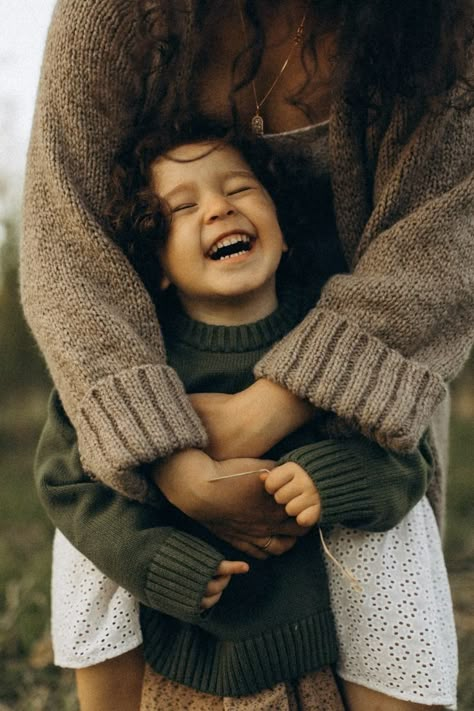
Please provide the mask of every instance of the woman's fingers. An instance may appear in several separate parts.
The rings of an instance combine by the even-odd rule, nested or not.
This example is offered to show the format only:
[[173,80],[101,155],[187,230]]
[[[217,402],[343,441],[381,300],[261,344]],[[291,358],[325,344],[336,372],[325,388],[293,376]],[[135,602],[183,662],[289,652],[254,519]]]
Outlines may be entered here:
[[228,536],[222,535],[220,537],[240,552],[244,553],[252,557],[260,560],[264,560],[269,557],[269,553],[261,549],[260,547],[249,541],[236,538],[232,536]]
[[278,535],[287,536],[292,536],[301,537],[305,535],[310,531],[309,527],[301,525],[293,518],[288,518],[278,525],[273,528],[273,533]]
[[278,556],[282,555],[291,549],[295,545],[296,541],[296,537],[278,536],[272,535],[261,544],[262,549],[267,553],[273,556]]

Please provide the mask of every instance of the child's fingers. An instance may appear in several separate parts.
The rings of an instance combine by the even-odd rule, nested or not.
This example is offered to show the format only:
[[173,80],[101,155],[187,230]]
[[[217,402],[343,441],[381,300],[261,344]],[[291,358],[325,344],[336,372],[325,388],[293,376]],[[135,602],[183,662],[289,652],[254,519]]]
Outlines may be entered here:
[[296,517],[306,509],[310,507],[319,505],[319,498],[316,492],[312,493],[304,492],[287,503],[285,507],[285,510],[289,517]]
[[304,527],[311,527],[317,524],[320,518],[321,511],[319,503],[305,509],[297,515],[296,520],[298,524]]
[[220,563],[214,576],[209,582],[206,588],[205,596],[212,596],[222,592],[230,582],[232,575],[244,573],[248,572],[249,568],[248,563],[241,561],[229,561],[225,560]]
[[215,605],[220,599],[222,595],[222,592],[212,596],[206,596],[202,598],[201,603],[201,610],[205,610],[209,609]]
[[223,592],[230,582],[232,575],[245,573],[249,571],[249,566],[246,562],[240,561],[221,561],[217,569],[216,574],[206,587],[205,593],[201,601],[201,609],[208,609],[214,606],[219,600]]
[[212,579],[207,585],[204,597],[210,597],[223,592],[229,583],[232,576],[228,575],[226,576],[219,576]]
[[279,489],[293,479],[293,472],[291,466],[284,464],[272,470],[269,474],[267,473],[261,474],[260,477],[264,483],[265,488],[267,492],[272,495]]
[[241,561],[233,561],[223,560],[219,565],[216,571],[216,576],[228,576],[236,574],[242,574],[248,572],[249,568],[248,563]]
[[277,490],[274,494],[274,499],[278,504],[285,505],[300,496],[302,492],[301,487],[298,482],[293,479],[287,483]]

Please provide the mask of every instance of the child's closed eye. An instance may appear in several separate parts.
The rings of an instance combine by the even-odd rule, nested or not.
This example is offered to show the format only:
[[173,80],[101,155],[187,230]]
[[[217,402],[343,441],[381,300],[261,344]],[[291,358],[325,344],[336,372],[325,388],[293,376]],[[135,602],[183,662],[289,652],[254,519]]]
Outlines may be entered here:
[[251,190],[255,189],[255,187],[250,185],[246,185],[238,188],[236,188],[228,192],[228,195],[232,195]]
[[196,203],[185,203],[172,207],[171,208],[171,213],[174,213],[184,211],[192,208],[196,206]]

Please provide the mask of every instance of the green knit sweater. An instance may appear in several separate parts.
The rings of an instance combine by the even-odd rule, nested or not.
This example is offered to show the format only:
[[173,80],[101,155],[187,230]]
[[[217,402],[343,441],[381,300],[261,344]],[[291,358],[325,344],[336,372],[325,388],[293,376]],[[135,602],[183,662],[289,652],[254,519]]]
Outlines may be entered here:
[[[145,656],[155,670],[174,680],[212,694],[230,696],[250,694],[283,680],[292,679],[336,660],[336,641],[329,605],[326,575],[318,537],[314,531],[302,538],[288,554],[262,562],[249,558],[250,573],[234,578],[217,605],[205,616],[198,608],[206,586],[222,558],[236,559],[236,551],[159,498],[156,508],[130,500],[86,477],[80,467],[75,434],[55,393],[35,461],[39,494],[52,520],[76,546],[104,572],[134,594],[141,601]],[[395,524],[425,491],[431,464],[428,449],[398,457],[359,436],[347,440],[319,441],[315,429],[308,425],[279,444],[269,455],[299,462],[313,478],[322,496],[322,524],[341,522],[379,531]],[[163,325],[169,360],[190,391],[234,392],[251,384],[253,363],[304,316],[307,307],[300,293],[287,293],[277,311],[255,324],[236,327],[210,326],[193,321],[178,310],[169,311]]]

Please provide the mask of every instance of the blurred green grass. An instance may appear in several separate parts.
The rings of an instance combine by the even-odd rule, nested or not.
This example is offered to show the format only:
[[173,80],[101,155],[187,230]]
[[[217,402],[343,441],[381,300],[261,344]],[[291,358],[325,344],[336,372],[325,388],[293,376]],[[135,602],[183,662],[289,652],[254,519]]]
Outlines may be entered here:
[[[11,402],[0,417],[0,485],[1,489],[0,538],[0,711],[77,711],[72,672],[53,667],[49,633],[49,586],[52,528],[42,511],[36,497],[32,480],[32,464],[35,446],[45,409],[44,391],[28,396],[28,402]],[[455,397],[451,442],[451,468],[448,493],[448,509],[445,548],[454,600],[460,650],[461,670],[459,682],[459,711],[471,711],[474,707],[474,694],[471,671],[474,667],[474,544],[472,517],[474,493],[472,420],[469,414],[457,407]],[[463,393],[471,383],[461,381],[455,391]]]

